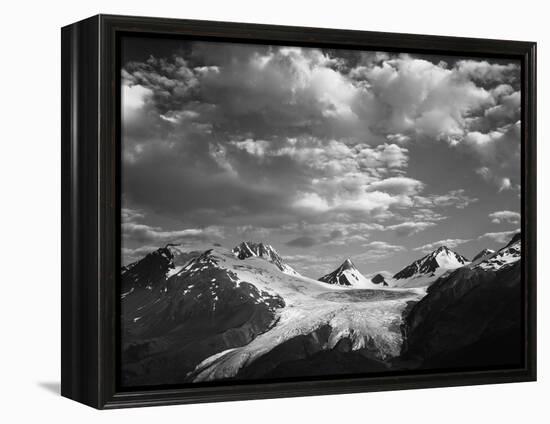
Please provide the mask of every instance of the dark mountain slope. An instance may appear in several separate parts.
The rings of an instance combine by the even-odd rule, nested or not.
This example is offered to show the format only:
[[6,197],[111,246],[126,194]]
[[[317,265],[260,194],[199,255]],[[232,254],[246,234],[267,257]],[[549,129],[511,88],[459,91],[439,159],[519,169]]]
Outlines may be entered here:
[[490,255],[494,253],[495,253],[495,251],[490,249],[484,249],[481,251],[476,255],[474,257],[472,260],[472,262],[473,262],[487,258]]
[[[161,289],[153,290],[139,286],[122,299],[123,341],[123,384],[130,386],[173,383],[184,381],[187,375],[199,362],[218,352],[244,345],[269,328],[275,322],[275,310],[285,305],[281,297],[260,290],[252,284],[238,280],[235,274],[219,264],[219,253],[208,250],[190,262],[179,272],[166,280]],[[227,251],[230,260],[234,257]]]
[[452,267],[456,268],[465,264],[469,261],[466,258],[453,251],[445,246],[442,246],[414,262],[394,275],[393,278],[400,279],[410,278],[420,274],[431,274],[441,267]]
[[521,363],[522,356],[521,349],[521,262],[519,257],[520,239],[515,239],[504,248],[479,264],[463,267],[438,279],[428,290],[428,294],[410,310],[405,319],[403,329],[405,341],[402,350],[402,360],[417,361],[422,368],[454,367],[517,366]]
[[371,278],[372,283],[376,284],[380,284],[383,286],[388,286],[388,284],[385,279],[385,277],[381,274],[376,274],[375,276]]
[[169,244],[149,254],[142,259],[122,268],[121,277],[121,281],[122,295],[128,294],[132,289],[143,288],[147,288],[152,291],[163,289],[167,279],[181,267],[203,252],[192,250],[186,250],[177,245]]

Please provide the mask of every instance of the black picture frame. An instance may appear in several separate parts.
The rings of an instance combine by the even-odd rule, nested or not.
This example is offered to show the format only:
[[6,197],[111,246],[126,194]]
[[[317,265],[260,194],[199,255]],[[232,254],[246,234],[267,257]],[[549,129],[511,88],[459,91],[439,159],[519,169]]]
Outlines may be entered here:
[[[536,42],[526,42],[280,26],[106,15],[98,15],[62,28],[62,111],[62,172],[62,350],[61,395],[99,409],[328,394],[532,381],[536,381]],[[121,35],[138,33],[153,37],[185,37],[220,41],[396,51],[454,55],[502,57],[520,60],[522,69],[522,177],[521,211],[524,332],[524,366],[517,369],[497,369],[466,372],[421,372],[370,377],[221,384],[190,387],[124,391],[117,386],[118,287],[120,265],[120,148],[119,43]]]

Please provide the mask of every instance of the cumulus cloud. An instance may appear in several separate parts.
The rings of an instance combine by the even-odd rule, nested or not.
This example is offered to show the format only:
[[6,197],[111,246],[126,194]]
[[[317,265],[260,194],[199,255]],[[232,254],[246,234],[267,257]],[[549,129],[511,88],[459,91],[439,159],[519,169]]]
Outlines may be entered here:
[[505,210],[503,211],[497,211],[492,213],[488,215],[492,223],[497,224],[507,223],[508,224],[519,224],[521,217],[521,215],[517,212]]
[[395,144],[383,144],[373,147],[363,143],[349,145],[342,141],[333,140],[325,141],[321,139],[312,137],[301,137],[272,141],[247,139],[240,141],[230,141],[231,145],[245,151],[249,154],[266,161],[274,157],[286,157],[314,170],[322,170],[328,174],[340,174],[344,172],[350,172],[365,171],[375,175],[379,172],[385,172],[389,169],[406,167],[408,159],[408,150]]
[[519,187],[521,155],[520,146],[521,132],[521,124],[519,120],[513,123],[485,133],[477,131],[470,132],[464,137],[464,142],[475,154],[481,165],[476,171],[485,181],[492,183],[498,187],[499,191],[507,190]]
[[482,235],[477,238],[479,239],[487,239],[494,242],[501,244],[507,243],[514,235],[520,231],[521,230],[517,229],[515,230],[499,232],[489,232]]
[[433,209],[428,208],[424,208],[416,208],[413,210],[412,217],[413,218],[420,221],[425,221],[434,222],[441,221],[447,219],[447,217]]
[[[151,56],[144,62],[130,62],[125,65],[122,71],[123,83],[123,89],[125,93],[138,89],[140,93],[144,92],[150,94],[156,108],[163,113],[179,109],[184,102],[191,98],[194,89],[198,89],[199,81],[197,73],[190,69],[186,60],[180,56],[175,56],[170,59]],[[139,101],[143,102],[143,98]]]
[[428,228],[437,225],[433,222],[424,222],[420,221],[418,222],[406,222],[398,224],[388,226],[387,228],[395,231],[398,236],[409,236],[423,231]]
[[372,192],[384,192],[396,195],[404,195],[409,196],[414,195],[422,191],[424,184],[420,181],[407,177],[392,177],[374,182],[370,184],[365,189]]
[[297,211],[312,212],[316,213],[321,212],[339,211],[346,212],[360,212],[376,214],[387,210],[393,206],[407,206],[412,204],[411,198],[405,194],[396,195],[383,191],[362,191],[370,188],[368,185],[364,187],[354,187],[353,190],[339,192],[330,194],[326,197],[320,194],[312,192],[299,193],[292,205]]
[[[416,137],[457,141],[478,153],[487,171],[479,174],[488,180],[501,178],[494,165],[491,143],[484,141],[486,134],[496,135],[498,128],[488,134],[478,121],[486,110],[496,124],[517,102],[513,77],[514,65],[475,64],[463,61],[452,67],[405,55],[363,55],[353,60],[316,49],[236,45],[226,49],[211,43],[188,43],[186,50],[169,57],[150,57],[144,62],[129,61],[123,68],[123,101],[130,114],[124,118],[126,172],[125,179],[128,198],[137,204],[147,201],[154,204],[157,211],[188,216],[201,226],[217,217],[218,223],[230,221],[233,214],[245,215],[261,225],[274,215],[301,214],[367,213],[382,216],[391,208],[413,206],[413,196],[423,191],[424,182],[404,175],[409,162],[408,140]],[[434,205],[468,206],[470,200],[432,198]],[[485,77],[500,82],[497,86],[475,85]],[[500,179],[500,186],[506,189],[506,180]],[[214,189],[222,195],[209,196]],[[194,181],[185,187],[181,181]]]
[[[452,142],[463,135],[467,117],[487,106],[493,106],[494,100],[489,91],[477,85],[469,78],[465,78],[466,73],[471,71],[465,69],[465,62],[449,70],[445,64],[436,64],[427,60],[415,58],[407,55],[400,55],[371,66],[360,66],[352,71],[351,75],[359,80],[367,80],[371,89],[381,106],[385,106],[389,112],[384,118],[382,125],[388,134],[401,134]],[[449,97],[454,102],[448,102]]]
[[477,202],[479,199],[468,196],[464,189],[458,189],[456,190],[452,190],[444,194],[424,196],[416,196],[414,199],[416,205],[423,207],[447,207],[451,206],[459,209],[463,209],[473,203]]
[[518,161],[509,154],[519,152],[520,138],[517,128],[511,126],[520,120],[520,69],[518,63],[492,63],[474,60],[460,60],[451,69],[444,62],[436,63],[406,55],[400,55],[393,58],[354,69],[350,74],[354,78],[367,81],[376,98],[388,112],[378,125],[385,129],[387,140],[406,145],[411,139],[446,142],[449,146],[471,154],[479,163],[479,168],[486,168],[484,180],[496,184],[501,190],[505,185],[503,179],[507,177],[511,185],[518,184],[519,170],[512,165]]
[[519,84],[518,65],[511,63],[505,64],[493,63],[483,60],[473,60],[461,60],[457,62],[456,67],[457,73],[483,85],[495,85],[505,83]]
[[[388,230],[387,236],[413,236],[453,217],[454,209],[469,210],[482,197],[473,182],[492,189],[497,196],[511,196],[519,185],[520,96],[519,65],[513,61],[451,60],[390,53],[181,41],[173,51],[153,50],[147,59],[132,57],[123,59],[122,84],[123,206],[144,208],[136,215],[123,211],[125,236],[145,245],[181,238],[214,236],[229,229],[237,237],[272,237],[275,233],[290,251],[365,245],[371,258],[386,258],[404,248],[380,240],[372,242],[374,232]],[[464,178],[457,182],[459,189],[449,190],[448,175],[428,172],[433,150],[435,162],[443,157],[453,169],[458,160],[464,166]],[[149,213],[162,218],[161,224],[149,219]]]
[[442,246],[446,246],[449,248],[453,249],[460,245],[471,241],[471,239],[444,239],[446,240],[441,240],[423,245],[415,248],[412,250],[419,251],[424,253],[428,253]]
[[[316,49],[242,45],[223,46],[212,43],[188,43],[188,53],[164,58],[150,57],[146,62],[128,62],[123,69],[124,89],[128,94],[128,109],[144,104],[155,108],[159,113],[159,119],[176,126],[183,118],[187,125],[202,125],[203,130],[218,132],[219,136],[254,155],[301,155],[317,165],[326,164],[320,151],[312,153],[306,146],[277,146],[279,139],[302,137],[306,134],[322,140],[349,140],[349,146],[362,144],[380,145],[389,141],[391,147],[364,149],[364,166],[376,167],[377,155],[389,156],[397,154],[393,162],[385,162],[388,167],[403,165],[404,158],[399,146],[412,139],[443,140],[452,146],[459,145],[480,157],[481,165],[498,174],[486,157],[495,142],[478,141],[494,136],[508,124],[519,120],[519,68],[517,64],[467,60],[458,61],[453,67],[408,55],[362,54],[352,59]],[[325,149],[342,149],[342,145],[333,146],[328,142]],[[506,175],[514,185],[515,175]],[[372,57],[385,58],[376,61]],[[512,140],[519,145],[517,137]]]

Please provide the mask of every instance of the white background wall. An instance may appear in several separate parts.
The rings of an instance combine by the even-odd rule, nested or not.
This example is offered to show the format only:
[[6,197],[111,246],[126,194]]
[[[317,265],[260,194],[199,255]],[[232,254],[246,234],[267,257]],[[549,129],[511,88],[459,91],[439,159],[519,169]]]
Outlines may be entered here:
[[425,423],[495,423],[546,422],[550,415],[548,369],[549,300],[544,271],[539,277],[539,382],[503,385],[394,392],[149,408],[99,412],[60,397],[58,393],[60,366],[60,140],[60,27],[97,13],[105,13],[339,28],[350,29],[526,40],[539,42],[538,90],[539,100],[539,261],[542,270],[550,253],[544,239],[549,233],[548,219],[550,196],[545,182],[550,181],[550,169],[545,163],[550,157],[548,144],[549,86],[550,34],[547,12],[543,1],[454,1],[395,0],[372,2],[365,0],[332,2],[309,0],[244,1],[232,0],[167,1],[157,0],[33,1],[18,0],[2,3],[0,65],[0,177],[1,190],[0,225],[0,422],[72,422],[80,424],[91,422],[185,422],[340,423],[344,422]]

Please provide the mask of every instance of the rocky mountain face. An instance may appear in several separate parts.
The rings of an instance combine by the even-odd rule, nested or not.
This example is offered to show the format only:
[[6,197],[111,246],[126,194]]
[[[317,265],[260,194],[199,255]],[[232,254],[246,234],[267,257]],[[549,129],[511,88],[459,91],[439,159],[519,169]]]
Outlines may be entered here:
[[141,288],[146,288],[149,290],[158,290],[164,287],[167,279],[172,275],[176,273],[190,260],[202,253],[193,249],[187,249],[179,245],[168,244],[168,245],[148,254],[142,259],[127,266],[122,268],[121,274],[122,290],[123,296],[133,290]]
[[289,275],[299,276],[299,275],[294,269],[284,262],[282,258],[272,246],[268,244],[248,242],[243,242],[234,248],[233,247],[233,252],[239,259],[243,260],[252,257],[259,257],[267,260],[276,265],[279,270]]
[[236,273],[220,265],[225,258],[240,263],[229,251],[222,252],[215,247],[199,254],[189,253],[190,260],[182,266],[179,260],[174,261],[175,253],[164,247],[150,254],[123,273],[123,281],[126,291],[122,296],[123,344],[123,382],[128,385],[155,384],[183,381],[196,364],[215,353],[246,344],[259,334],[268,330],[275,320],[275,311],[285,305],[283,299],[275,293],[270,293],[246,281],[239,280]]
[[488,256],[494,253],[495,253],[495,251],[491,249],[487,249],[487,248],[480,251],[477,255],[476,254],[472,260],[472,262],[476,262],[476,261],[485,259]]
[[517,233],[505,247],[487,256],[480,263],[473,263],[474,267],[490,271],[496,271],[518,261],[521,257],[521,234]]
[[[286,264],[281,256],[268,244],[244,242],[230,250],[218,245],[168,245],[123,268],[121,297],[122,327],[122,383],[128,387],[161,384],[291,377],[388,371],[392,369],[476,366],[516,364],[520,357],[521,291],[521,236],[517,235],[505,246],[470,263],[463,257],[443,247],[416,261],[393,277],[386,270],[368,278],[363,276],[349,259],[334,271],[316,280],[302,276]],[[397,280],[403,286],[394,287]]]
[[372,288],[376,287],[372,282],[362,275],[349,258],[348,258],[334,271],[319,278],[319,280],[328,284],[340,286],[358,287],[367,288]]
[[[231,251],[217,245],[193,250],[178,246],[160,249],[122,270],[125,292],[121,293],[122,327],[122,383],[127,386],[133,386],[235,379],[265,378],[270,375],[291,375],[299,370],[298,375],[316,375],[330,373],[387,370],[391,359],[399,354],[402,338],[398,323],[407,304],[420,299],[421,293],[405,290],[395,293],[379,290],[349,289],[281,271],[283,261],[269,245],[254,245],[242,243]],[[341,267],[342,275],[358,283],[362,277],[350,262]]]
[[521,363],[521,236],[517,235],[510,243],[481,262],[462,267],[440,278],[428,288],[426,296],[412,308],[405,318],[403,329],[405,341],[402,350],[402,359],[417,362],[419,367],[425,368],[452,367],[502,366],[517,365]]
[[461,267],[468,263],[467,259],[461,255],[444,246],[442,246],[414,262],[397,273],[393,277],[395,281],[394,285],[400,287],[407,287],[407,288],[428,286],[436,280],[442,275],[450,270],[456,269]]
[[385,277],[381,274],[377,274],[371,278],[371,282],[375,284],[384,286],[388,286],[388,284],[386,281]]

